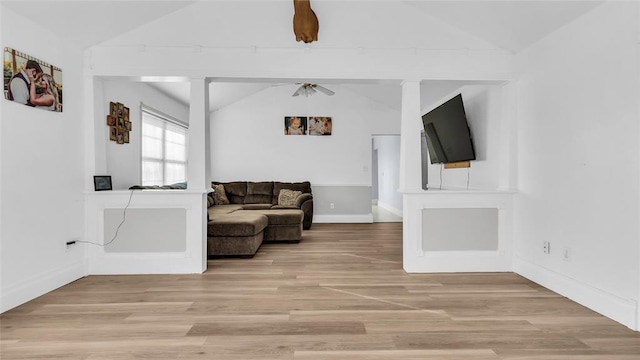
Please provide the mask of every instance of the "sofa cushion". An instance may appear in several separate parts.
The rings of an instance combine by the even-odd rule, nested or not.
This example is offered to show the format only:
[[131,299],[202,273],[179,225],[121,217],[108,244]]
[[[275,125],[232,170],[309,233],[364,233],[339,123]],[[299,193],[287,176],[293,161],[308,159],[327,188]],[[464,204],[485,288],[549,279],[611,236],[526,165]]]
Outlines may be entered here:
[[247,182],[247,194],[244,199],[244,204],[271,204],[273,191],[273,182]]
[[232,204],[244,204],[244,198],[247,194],[247,182],[241,181],[222,183],[224,185],[227,196]]
[[297,203],[296,202],[297,197],[301,195],[303,193],[301,191],[297,191],[286,189],[281,189],[279,193],[278,200],[278,205],[285,206],[293,206]]
[[257,234],[265,229],[269,223],[267,216],[257,212],[245,211],[241,211],[243,210],[219,216],[211,217],[207,225],[207,232],[209,237],[222,236],[251,236]]
[[298,209],[272,209],[270,210],[243,210],[238,212],[243,213],[253,213],[262,214],[267,216],[269,226],[296,225],[301,225],[303,220],[304,213]]
[[259,203],[257,204],[245,204],[241,207],[245,210],[267,210],[272,208],[274,206],[270,203],[266,203],[268,204],[263,203]]
[[300,208],[293,205],[294,206],[277,205],[272,205],[271,209],[295,209],[299,210]]
[[248,182],[247,185],[247,195],[272,195],[273,193],[273,182]]
[[230,202],[226,195],[224,186],[221,184],[216,184],[218,185],[213,185],[214,192],[212,194],[214,200],[214,204],[217,205],[226,205],[230,204]]
[[271,205],[272,196],[270,195],[246,195],[244,199],[244,204],[266,204]]
[[209,220],[219,216],[231,213],[235,211],[241,210],[244,208],[240,205],[215,205],[213,206],[208,208],[207,211],[208,218]]

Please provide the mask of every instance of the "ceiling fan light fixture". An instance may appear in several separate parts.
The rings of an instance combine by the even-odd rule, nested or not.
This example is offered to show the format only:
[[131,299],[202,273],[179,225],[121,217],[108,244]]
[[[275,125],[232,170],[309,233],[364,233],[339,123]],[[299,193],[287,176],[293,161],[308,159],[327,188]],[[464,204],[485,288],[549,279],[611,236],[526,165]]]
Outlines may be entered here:
[[335,94],[334,92],[328,89],[316,84],[308,83],[303,83],[294,93],[292,96],[296,96],[303,95],[307,97],[312,95],[319,91],[327,95],[331,96]]

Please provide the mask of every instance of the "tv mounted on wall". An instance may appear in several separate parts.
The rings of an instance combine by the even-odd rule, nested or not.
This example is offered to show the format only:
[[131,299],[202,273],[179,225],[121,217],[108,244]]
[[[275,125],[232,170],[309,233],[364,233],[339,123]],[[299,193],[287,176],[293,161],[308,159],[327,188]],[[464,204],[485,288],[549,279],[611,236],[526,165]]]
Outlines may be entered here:
[[431,163],[449,163],[467,161],[476,159],[473,143],[467,121],[462,96],[460,94],[422,116],[423,124],[427,140],[427,145]]

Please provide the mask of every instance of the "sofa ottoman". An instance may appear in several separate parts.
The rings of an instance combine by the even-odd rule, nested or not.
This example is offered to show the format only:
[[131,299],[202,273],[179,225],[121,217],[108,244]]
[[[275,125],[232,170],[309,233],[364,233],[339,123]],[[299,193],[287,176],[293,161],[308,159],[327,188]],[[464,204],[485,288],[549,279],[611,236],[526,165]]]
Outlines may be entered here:
[[302,237],[304,213],[301,209],[271,209],[259,210],[242,210],[237,212],[244,213],[251,213],[265,215],[268,219],[268,225],[264,230],[263,240],[266,242],[281,242],[298,243]]
[[210,218],[206,228],[209,235],[207,239],[207,252],[210,257],[231,256],[246,256],[250,257],[254,255],[262,243],[264,238],[264,230],[269,225],[267,217],[263,213],[240,210]]

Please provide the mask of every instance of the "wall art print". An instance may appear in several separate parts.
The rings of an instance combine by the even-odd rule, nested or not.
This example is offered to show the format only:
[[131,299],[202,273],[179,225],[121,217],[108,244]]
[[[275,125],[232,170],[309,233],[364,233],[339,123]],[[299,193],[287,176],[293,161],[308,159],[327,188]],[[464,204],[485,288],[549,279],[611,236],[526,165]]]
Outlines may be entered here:
[[62,70],[59,68],[44,61],[27,54],[5,46],[4,51],[3,71],[4,75],[4,98],[11,101],[40,109],[57,112],[62,112],[63,108]]

